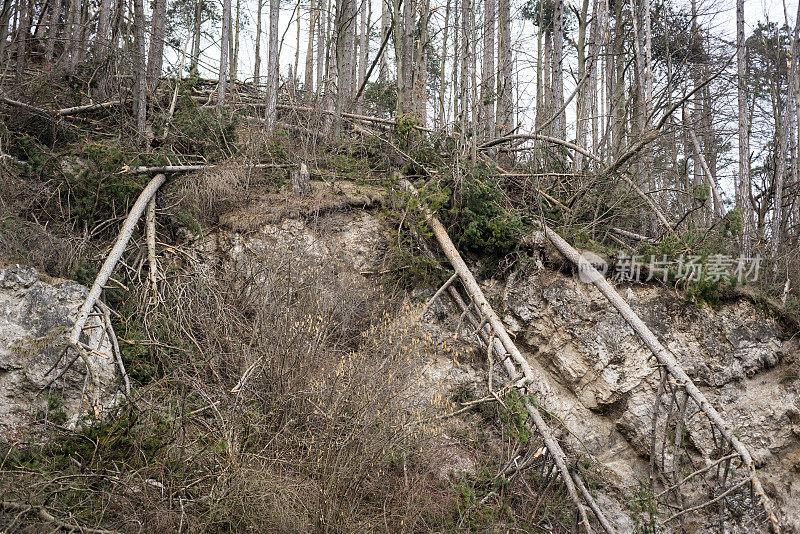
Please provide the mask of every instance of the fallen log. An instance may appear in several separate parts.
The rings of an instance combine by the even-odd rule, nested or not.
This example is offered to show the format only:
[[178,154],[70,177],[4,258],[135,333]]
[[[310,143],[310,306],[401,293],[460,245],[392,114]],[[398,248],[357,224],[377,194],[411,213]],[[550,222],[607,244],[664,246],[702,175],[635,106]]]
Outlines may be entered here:
[[272,168],[293,168],[297,166],[296,164],[243,164],[239,165],[213,164],[206,164],[204,165],[181,165],[171,166],[149,167],[142,166],[136,167],[123,167],[121,174],[140,173],[152,174],[156,173],[160,174],[171,173],[188,172],[221,168],[229,169],[234,168],[261,169]]
[[624,237],[638,241],[651,242],[655,240],[649,237],[622,229],[615,227],[614,226],[611,230],[616,233]]
[[116,100],[102,103],[98,103],[75,106],[56,110],[48,110],[38,107],[0,95],[0,101],[13,107],[17,107],[37,114],[49,116],[49,115],[64,116],[84,112],[94,111],[120,105],[122,101]]
[[773,510],[772,503],[765,493],[757,475],[753,459],[748,449],[734,434],[730,425],[717,411],[682,368],[673,354],[666,349],[647,326],[605,278],[568,243],[550,228],[544,225],[544,233],[547,238],[563,256],[581,269],[586,279],[590,280],[618,311],[659,362],[666,369],[676,382],[684,387],[687,393],[698,405],[708,419],[732,446],[748,471],[753,488],[768,519],[772,532],[776,533],[780,532],[779,522]]
[[117,106],[123,103],[119,100],[112,101],[101,103],[89,104],[71,107],[61,109],[54,111],[55,115],[60,116],[68,115],[77,113],[90,112]]
[[[478,312],[487,324],[482,328],[489,328],[494,335],[494,340],[490,338],[489,343],[495,340],[502,345],[501,359],[511,381],[517,383],[517,387],[527,394],[528,384],[537,381],[532,369],[515,345],[502,322],[493,309],[441,223],[426,206],[420,204],[419,208],[444,252],[476,307]],[[585,532],[593,532],[586,511],[566,462],[566,455],[552,435],[538,408],[526,401],[525,407],[540,434],[558,469],[568,493],[580,516]],[[418,193],[412,184],[404,179],[398,181],[402,187],[414,197],[418,199]],[[517,365],[522,372],[517,371]]]
[[103,288],[109,280],[129,241],[137,223],[151,199],[166,180],[165,174],[158,174],[147,185],[137,199],[125,220],[115,243],[103,264],[79,312],[68,339],[68,345],[79,353],[89,372],[92,384],[91,398],[95,417],[99,417],[101,407],[100,400],[100,384],[97,370],[91,357],[80,342],[80,336],[91,312],[98,300]]

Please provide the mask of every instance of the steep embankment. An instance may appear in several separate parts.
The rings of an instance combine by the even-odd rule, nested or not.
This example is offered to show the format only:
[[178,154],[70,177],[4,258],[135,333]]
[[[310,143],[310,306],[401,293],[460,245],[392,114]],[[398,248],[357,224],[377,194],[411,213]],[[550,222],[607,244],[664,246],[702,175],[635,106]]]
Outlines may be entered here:
[[[535,398],[551,418],[571,458],[594,458],[600,479],[593,492],[618,532],[630,532],[647,519],[642,503],[649,489],[655,400],[661,377],[656,362],[631,329],[595,288],[574,277],[536,264],[517,271],[504,280],[483,280],[481,285],[539,379]],[[745,301],[728,302],[715,309],[690,304],[669,288],[647,285],[617,286],[631,306],[678,359],[685,370],[732,425],[759,462],[762,480],[788,530],[800,528],[800,485],[797,474],[800,457],[800,360],[797,339],[785,335],[773,316]],[[180,252],[209,276],[235,272],[250,283],[241,289],[245,293],[288,264],[299,266],[294,284],[301,288],[305,271],[324,281],[313,284],[317,299],[350,299],[346,311],[357,316],[370,298],[387,291],[386,276],[403,267],[390,258],[397,239],[395,223],[378,208],[388,200],[385,190],[346,182],[314,183],[311,195],[301,200],[286,191],[254,198],[220,214],[219,225],[189,237]],[[455,409],[448,399],[468,389],[475,399],[487,395],[487,366],[473,330],[460,319],[456,306],[443,296],[422,318],[425,335],[438,349],[414,353],[418,382],[405,400],[411,412],[415,403],[424,402],[442,412]],[[0,302],[5,303],[6,330],[29,324],[33,341],[59,325],[67,326],[84,290],[68,284],[51,287],[17,270],[0,276]],[[483,420],[467,410],[435,438],[440,442],[433,457],[438,484],[448,486],[452,472],[480,475],[481,454],[507,455],[506,444],[488,436],[480,449],[475,444]],[[708,424],[689,412],[681,441],[694,470],[711,464]],[[0,382],[6,399],[22,368],[29,376],[58,355],[44,352],[49,359],[22,361],[23,352],[3,352],[18,359],[0,369]],[[80,404],[81,374],[73,369],[62,382],[71,412]],[[34,387],[44,385],[41,378],[24,387],[25,403],[18,402],[16,413],[32,415],[47,403],[32,396]],[[711,510],[686,519],[680,527],[690,532],[716,527],[716,512]],[[405,294],[411,319],[436,287],[418,287]],[[724,518],[726,530],[745,533],[749,527],[731,515]],[[687,503],[708,501],[702,486],[686,491]],[[497,389],[507,382],[495,365],[492,380]],[[669,466],[674,460],[665,444],[658,461]],[[163,261],[181,263],[183,257],[166,250]],[[26,351],[30,358],[42,358],[36,351]],[[675,442],[675,436],[656,437],[660,440]]]
[[[660,380],[658,365],[630,328],[595,288],[571,276],[541,267],[519,270],[504,281],[487,280],[482,283],[541,382],[536,396],[543,407],[558,421],[570,450],[597,458],[613,491],[601,497],[620,532],[634,527],[626,500],[649,487],[654,404]],[[683,367],[732,425],[756,458],[768,493],[774,498],[788,529],[800,529],[800,485],[796,477],[800,443],[797,423],[800,419],[800,389],[797,339],[786,336],[773,316],[744,300],[726,303],[715,309],[689,303],[670,288],[651,285],[618,286],[636,312],[676,356]],[[301,205],[290,198],[273,197],[221,217],[223,228],[202,246],[204,252],[222,257],[233,268],[240,268],[266,248],[279,248],[294,257],[306,256],[361,284],[376,284],[389,243],[389,230],[378,213],[360,208],[376,206],[383,197],[381,190],[345,184],[317,185],[311,201]],[[457,335],[465,344],[477,341],[449,301],[442,301],[425,316],[429,328],[443,338]],[[699,469],[712,461],[700,451],[714,449],[702,417],[689,413],[682,445]],[[688,519],[683,528],[704,528],[710,525],[713,514]],[[430,384],[432,388],[451,389],[464,381],[449,384],[446,378]],[[495,367],[494,384],[504,384],[502,373]],[[666,447],[660,462],[673,462]],[[430,295],[435,288],[420,288],[422,294]],[[487,371],[478,361],[478,377]],[[687,498],[705,499],[687,490]],[[608,503],[608,495],[616,495],[617,504]],[[483,389],[484,378],[471,385]]]

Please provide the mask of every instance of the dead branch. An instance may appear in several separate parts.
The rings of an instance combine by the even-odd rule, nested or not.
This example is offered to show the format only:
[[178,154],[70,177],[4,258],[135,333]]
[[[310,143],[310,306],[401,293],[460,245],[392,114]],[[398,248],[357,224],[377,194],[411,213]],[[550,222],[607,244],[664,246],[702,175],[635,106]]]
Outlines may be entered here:
[[59,529],[69,532],[78,532],[90,534],[117,534],[117,531],[93,528],[78,525],[77,523],[71,524],[55,517],[42,506],[32,505],[11,501],[0,501],[0,506],[5,510],[19,512],[23,514],[34,512],[41,520],[54,525]]
[[545,235],[564,257],[578,266],[591,281],[618,311],[660,363],[685,390],[698,405],[705,415],[736,451],[749,472],[753,487],[768,518],[773,532],[779,532],[780,528],[770,500],[765,493],[758,478],[753,459],[747,447],[734,435],[731,427],[697,387],[685,372],[672,354],[664,347],[647,326],[602,275],[571,246],[555,232],[545,225],[543,225]]
[[[485,143],[478,148],[483,150],[499,144],[516,140],[539,140],[563,146],[579,153],[599,163],[603,163],[603,160],[586,149],[568,141],[549,136],[538,134],[515,134],[495,139]],[[649,196],[625,174],[619,174],[619,176],[649,207],[656,216],[661,224],[671,233],[672,228],[669,222],[661,210]],[[605,170],[602,174],[610,174],[615,171],[620,167],[614,167],[612,171]]]
[[689,127],[688,130],[690,138],[695,149],[695,153],[698,158],[712,193],[715,214],[721,219],[725,216],[725,210],[722,204],[717,185],[704,156],[703,156],[701,147],[693,128]]
[[131,385],[130,380],[125,368],[117,337],[111,322],[111,308],[98,299],[97,305],[103,313],[105,321],[106,329],[111,341],[115,359],[121,375],[122,375],[125,386],[125,391],[127,396],[130,396],[131,390]]

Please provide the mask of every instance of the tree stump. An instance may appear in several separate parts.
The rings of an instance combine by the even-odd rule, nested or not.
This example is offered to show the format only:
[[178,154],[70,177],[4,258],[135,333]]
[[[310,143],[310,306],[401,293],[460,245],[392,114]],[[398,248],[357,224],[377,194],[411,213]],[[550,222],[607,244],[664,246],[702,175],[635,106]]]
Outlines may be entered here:
[[300,163],[298,167],[291,170],[290,173],[291,181],[294,193],[302,197],[311,192],[311,188],[309,180],[310,178],[308,169],[306,163]]

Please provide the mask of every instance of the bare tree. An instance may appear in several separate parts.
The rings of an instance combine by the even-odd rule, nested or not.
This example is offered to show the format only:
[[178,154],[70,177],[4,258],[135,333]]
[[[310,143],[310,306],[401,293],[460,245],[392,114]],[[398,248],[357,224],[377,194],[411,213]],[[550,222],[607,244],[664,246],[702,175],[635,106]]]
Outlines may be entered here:
[[167,4],[166,0],[155,0],[153,7],[151,36],[147,68],[147,85],[150,91],[155,89],[161,74],[163,63],[163,54],[165,34],[166,18],[166,10]]
[[257,0],[257,19],[255,39],[254,62],[254,84],[259,87],[261,77],[260,73],[261,57],[262,21],[263,0]]
[[750,170],[749,123],[746,84],[746,58],[744,20],[744,0],[737,0],[737,38],[736,43],[737,65],[738,132],[738,175],[736,191],[736,204],[741,214],[743,225],[741,243],[744,252],[748,254],[750,247],[750,236],[752,232],[752,211],[750,207]]
[[511,11],[510,0],[499,0],[498,14],[499,18],[499,39],[498,62],[499,71],[498,88],[498,111],[497,116],[499,128],[504,135],[514,127],[513,112],[513,83],[511,35]]
[[268,53],[267,76],[266,98],[265,117],[266,121],[265,130],[269,133],[273,132],[276,119],[276,111],[279,75],[279,50],[278,33],[280,0],[269,0],[270,11],[269,16],[269,40]]
[[482,134],[484,139],[494,138],[495,132],[495,38],[496,4],[495,0],[484,0],[484,34],[483,38],[484,48],[482,71],[481,95],[482,115],[484,120]]
[[218,113],[221,113],[226,101],[228,59],[231,35],[230,37],[231,0],[223,0],[222,26],[222,30],[220,46],[220,62],[218,82]]

